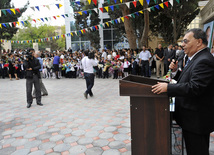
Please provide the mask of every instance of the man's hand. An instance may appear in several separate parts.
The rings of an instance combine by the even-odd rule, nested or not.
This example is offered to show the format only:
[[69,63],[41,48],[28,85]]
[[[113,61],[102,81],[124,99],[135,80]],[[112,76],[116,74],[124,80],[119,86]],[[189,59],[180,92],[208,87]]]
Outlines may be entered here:
[[167,92],[168,83],[163,83],[157,82],[159,83],[153,86],[152,87],[152,92],[156,94],[160,94],[166,92]]
[[175,64],[175,60],[173,59],[169,66],[169,69],[171,69],[173,73],[174,72],[177,70],[178,66],[178,62],[177,60]]
[[27,70],[32,70],[32,68],[28,68]]

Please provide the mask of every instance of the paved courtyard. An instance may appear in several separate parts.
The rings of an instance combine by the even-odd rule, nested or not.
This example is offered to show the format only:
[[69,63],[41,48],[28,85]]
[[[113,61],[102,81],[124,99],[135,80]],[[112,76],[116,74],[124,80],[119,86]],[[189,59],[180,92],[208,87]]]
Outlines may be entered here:
[[[44,106],[37,106],[35,99],[30,109],[26,108],[25,80],[24,79],[16,81],[16,80],[11,81],[7,79],[0,79],[0,155],[44,155],[42,154],[56,155],[60,154],[65,155],[69,154],[74,155],[131,155],[130,113],[129,108],[129,97],[119,97],[119,80],[107,79],[95,79],[95,85],[93,89],[94,97],[86,100],[83,96],[83,92],[85,91],[85,80],[81,79],[62,79],[58,80],[54,79],[44,79],[43,81],[50,95],[41,98]],[[213,138],[211,138],[211,153],[214,149]]]

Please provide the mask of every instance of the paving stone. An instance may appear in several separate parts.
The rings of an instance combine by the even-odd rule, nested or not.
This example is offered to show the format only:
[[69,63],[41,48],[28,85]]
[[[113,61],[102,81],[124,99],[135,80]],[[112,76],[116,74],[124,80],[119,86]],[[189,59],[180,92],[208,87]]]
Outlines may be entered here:
[[102,147],[106,146],[107,144],[108,146],[109,141],[105,139],[101,139],[97,140],[93,142],[93,146]]
[[53,152],[52,153],[48,153],[48,155],[61,155],[61,153]]
[[60,140],[62,140],[66,137],[63,135],[54,135],[56,136],[52,136],[50,139],[50,141],[52,141],[56,142]]
[[126,145],[126,149],[129,151],[131,151],[131,143],[127,144]]
[[40,135],[36,138],[42,140],[50,138],[52,135],[51,133],[45,133]]
[[87,149],[85,153],[87,155],[102,155],[103,151],[101,148],[97,147],[94,147]]
[[86,134],[85,133],[85,131],[83,130],[76,130],[72,132],[72,135],[79,136]]
[[30,151],[30,149],[19,149],[21,150],[17,150],[10,155],[28,155],[28,154]]
[[0,140],[0,145],[10,144],[16,140],[15,138],[7,138],[9,139],[4,139]]
[[74,142],[78,141],[79,137],[75,136],[70,136],[72,137],[68,137],[63,140],[65,143],[74,143]]
[[26,132],[23,131],[21,132],[17,132],[12,135],[12,137],[16,137],[14,138],[19,137],[26,135],[27,132],[25,131]]
[[109,126],[111,127],[108,127],[104,128],[104,131],[108,132],[112,132],[117,130],[117,128],[115,127]]
[[114,141],[109,143],[109,147],[111,147],[113,149],[120,149],[125,147],[126,146],[125,143],[124,143],[121,141]]
[[2,136],[10,135],[15,133],[15,130],[9,130],[4,132],[3,131]]
[[130,139],[130,137],[126,134],[116,134],[113,138],[116,140],[123,141],[128,139],[129,141]]
[[81,145],[78,145],[73,147],[68,151],[73,155],[78,155],[85,152],[87,148],[86,147]]
[[53,125],[58,128],[63,127],[67,125],[67,123],[60,123]]
[[33,148],[37,147],[41,144],[42,144],[41,140],[33,140],[35,141],[30,141],[24,145],[24,148]]
[[29,133],[25,135],[24,138],[29,139],[35,137],[36,137],[40,134],[34,133]]
[[92,138],[85,137],[87,138],[82,138],[78,140],[78,143],[81,145],[85,145],[90,144],[94,141],[93,140]]
[[34,152],[33,152],[28,155],[45,155],[45,151],[39,150]]
[[99,131],[105,128],[104,127],[104,126],[94,126],[90,129],[93,131]]
[[56,122],[47,122],[42,125],[44,126],[51,126],[56,124]]
[[131,128],[119,128],[118,131],[120,133],[126,133],[124,134],[129,133],[131,132],[130,129]]
[[16,148],[14,147],[6,147],[8,148],[4,148],[0,150],[0,155],[9,155],[13,153],[14,151],[15,153]]
[[46,150],[54,148],[56,145],[56,143],[52,142],[47,142],[45,143],[41,143],[43,144],[39,145],[39,149],[42,150]]
[[12,144],[10,145],[15,147],[24,145],[29,141],[27,139],[19,139],[15,140],[15,141],[11,143]]
[[132,154],[131,151],[128,151],[121,154],[122,155],[131,155]]
[[66,128],[62,130],[60,130],[60,134],[64,135],[67,134],[72,133],[72,129]]
[[104,151],[102,155],[120,155],[120,152],[118,150],[114,149],[110,149],[105,151]]
[[109,133],[105,132],[107,133],[102,133],[98,136],[103,139],[108,139],[113,137],[114,135],[111,133]]
[[58,128],[51,128],[46,131],[52,133],[53,132],[57,132],[61,130]]
[[38,133],[48,130],[48,127],[38,127],[40,128],[37,128],[33,131],[37,133]]
[[91,127],[91,125],[89,124],[86,124],[78,126],[79,129],[84,130],[92,128]]
[[35,126],[29,126],[24,128],[23,127],[23,131],[26,131],[33,130],[37,127]]
[[85,136],[88,137],[95,137],[99,135],[99,132],[97,131],[88,131],[90,132],[86,132]]
[[63,144],[56,145],[54,148],[54,151],[58,152],[62,152],[67,151],[71,148],[71,145],[63,143]]

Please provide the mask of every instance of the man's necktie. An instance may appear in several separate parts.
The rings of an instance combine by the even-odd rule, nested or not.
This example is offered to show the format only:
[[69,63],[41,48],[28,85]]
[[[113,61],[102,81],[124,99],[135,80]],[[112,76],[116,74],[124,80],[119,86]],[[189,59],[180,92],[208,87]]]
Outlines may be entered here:
[[188,64],[190,61],[190,59],[188,58],[184,67],[185,68]]

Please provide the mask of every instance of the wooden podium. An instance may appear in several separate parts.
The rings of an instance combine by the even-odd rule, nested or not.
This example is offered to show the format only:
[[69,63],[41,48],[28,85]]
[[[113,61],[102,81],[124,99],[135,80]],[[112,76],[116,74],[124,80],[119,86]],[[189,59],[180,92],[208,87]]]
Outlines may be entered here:
[[138,76],[130,75],[120,80],[120,96],[130,96],[131,128],[131,133],[132,155],[170,155],[170,120],[169,99],[166,93],[161,94],[159,95],[152,93],[151,85],[157,84],[158,81],[163,82],[167,81],[145,78]]

